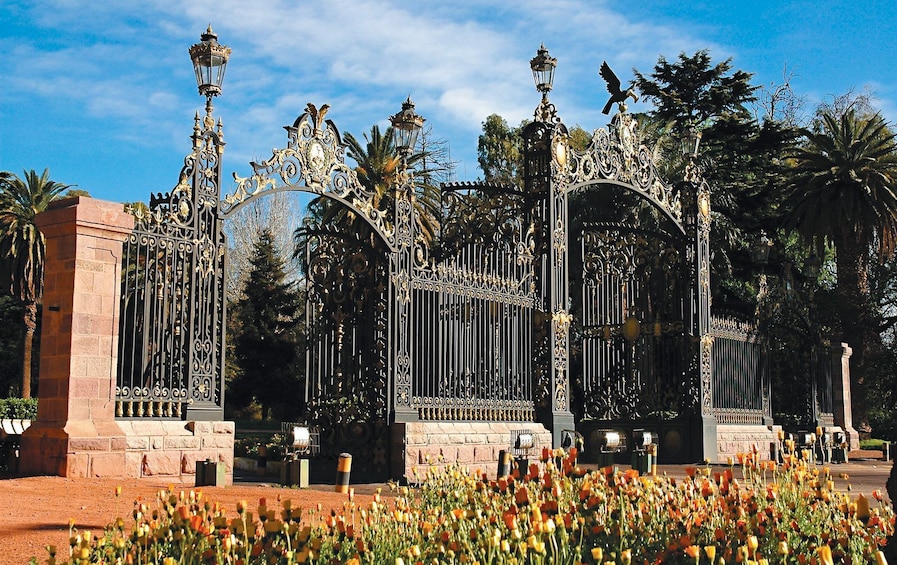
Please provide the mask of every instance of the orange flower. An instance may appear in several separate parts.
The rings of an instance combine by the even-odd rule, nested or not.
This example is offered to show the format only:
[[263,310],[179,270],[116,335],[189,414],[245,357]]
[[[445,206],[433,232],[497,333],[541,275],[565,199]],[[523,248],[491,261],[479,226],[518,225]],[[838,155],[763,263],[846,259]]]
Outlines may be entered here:
[[687,556],[693,559],[697,562],[700,558],[701,548],[696,545],[690,545],[685,547],[684,551]]

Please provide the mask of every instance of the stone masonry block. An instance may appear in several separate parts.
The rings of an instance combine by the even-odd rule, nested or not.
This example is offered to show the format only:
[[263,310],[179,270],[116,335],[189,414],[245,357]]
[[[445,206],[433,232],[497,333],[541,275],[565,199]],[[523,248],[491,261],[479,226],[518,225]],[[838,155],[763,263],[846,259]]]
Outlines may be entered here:
[[125,452],[125,462],[124,475],[128,477],[142,477],[144,453],[141,451]]
[[209,435],[201,438],[201,444],[203,449],[226,448],[233,448],[234,440],[232,436],[224,435]]
[[204,461],[210,458],[217,460],[217,453],[205,451],[198,451],[194,452],[185,452],[181,453],[181,474],[195,474],[196,466],[196,461]]
[[142,473],[143,476],[176,476],[180,474],[180,453],[172,451],[170,452],[152,452],[144,454]]
[[116,453],[102,453],[92,454],[90,461],[90,476],[99,478],[102,477],[121,477],[125,468],[126,460],[124,451]]
[[235,423],[232,421],[213,421],[212,424],[212,432],[216,434],[222,434],[235,435]]
[[196,450],[201,448],[201,438],[197,437],[183,436],[167,436],[164,441],[164,449],[169,450]]
[[213,434],[213,427],[212,422],[206,421],[192,421],[187,423],[186,428],[191,431],[196,435],[207,434]]
[[130,435],[126,437],[126,448],[129,450],[148,450],[150,446],[150,438],[145,436],[134,436]]
[[80,453],[78,454],[68,454],[65,458],[63,472],[56,474],[69,478],[84,478],[88,477],[89,467],[89,457],[87,453]]
[[84,438],[79,438],[70,438],[68,448],[70,452],[97,451],[105,452],[110,450],[110,442],[109,438],[102,437]]

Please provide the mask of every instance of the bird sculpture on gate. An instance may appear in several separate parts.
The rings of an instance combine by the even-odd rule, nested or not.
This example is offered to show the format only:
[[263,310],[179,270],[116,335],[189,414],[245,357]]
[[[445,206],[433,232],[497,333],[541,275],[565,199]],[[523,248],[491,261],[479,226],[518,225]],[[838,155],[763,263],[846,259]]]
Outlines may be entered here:
[[633,87],[622,91],[620,80],[605,61],[602,64],[599,71],[600,76],[607,82],[607,88],[611,95],[602,112],[608,114],[614,103],[618,103],[620,112],[626,112],[625,100],[630,97],[637,103],[638,97]]

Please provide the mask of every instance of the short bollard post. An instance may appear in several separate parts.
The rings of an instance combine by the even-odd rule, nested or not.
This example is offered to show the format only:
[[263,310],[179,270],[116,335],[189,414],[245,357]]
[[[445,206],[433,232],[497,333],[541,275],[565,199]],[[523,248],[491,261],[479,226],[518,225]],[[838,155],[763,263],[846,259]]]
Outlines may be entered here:
[[499,450],[497,478],[501,478],[510,475],[511,471],[511,454],[505,450]]
[[258,448],[257,467],[257,475],[265,475],[267,471],[267,461],[268,449],[266,443],[260,443]]
[[336,483],[334,492],[348,494],[349,490],[350,475],[352,458],[351,454],[343,453],[339,455]]

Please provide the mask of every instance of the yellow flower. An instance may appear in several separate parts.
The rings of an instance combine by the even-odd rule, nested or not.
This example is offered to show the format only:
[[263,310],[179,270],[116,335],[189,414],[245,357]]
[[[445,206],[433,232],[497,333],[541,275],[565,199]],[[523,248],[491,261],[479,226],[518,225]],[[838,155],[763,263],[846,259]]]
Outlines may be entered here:
[[790,551],[788,544],[786,541],[780,541],[777,550],[778,554],[783,555],[787,555],[791,552]]
[[870,511],[868,499],[860,492],[856,501],[856,515],[859,520],[865,521],[869,519],[871,514]]
[[746,539],[748,550],[752,556],[757,549],[759,544],[756,536],[752,535],[747,537],[747,541]]
[[888,565],[888,563],[884,554],[882,551],[877,551],[875,555],[875,561],[876,565]]
[[623,565],[630,565],[631,561],[631,549],[626,549],[621,552],[621,561]]
[[596,563],[603,563],[603,549],[600,547],[595,547],[591,549],[591,554]]
[[822,545],[815,550],[820,559],[822,565],[834,565],[832,553],[830,546],[826,545]]
[[711,562],[712,563],[715,558],[716,554],[716,547],[711,545],[704,547],[704,551],[708,558]]

